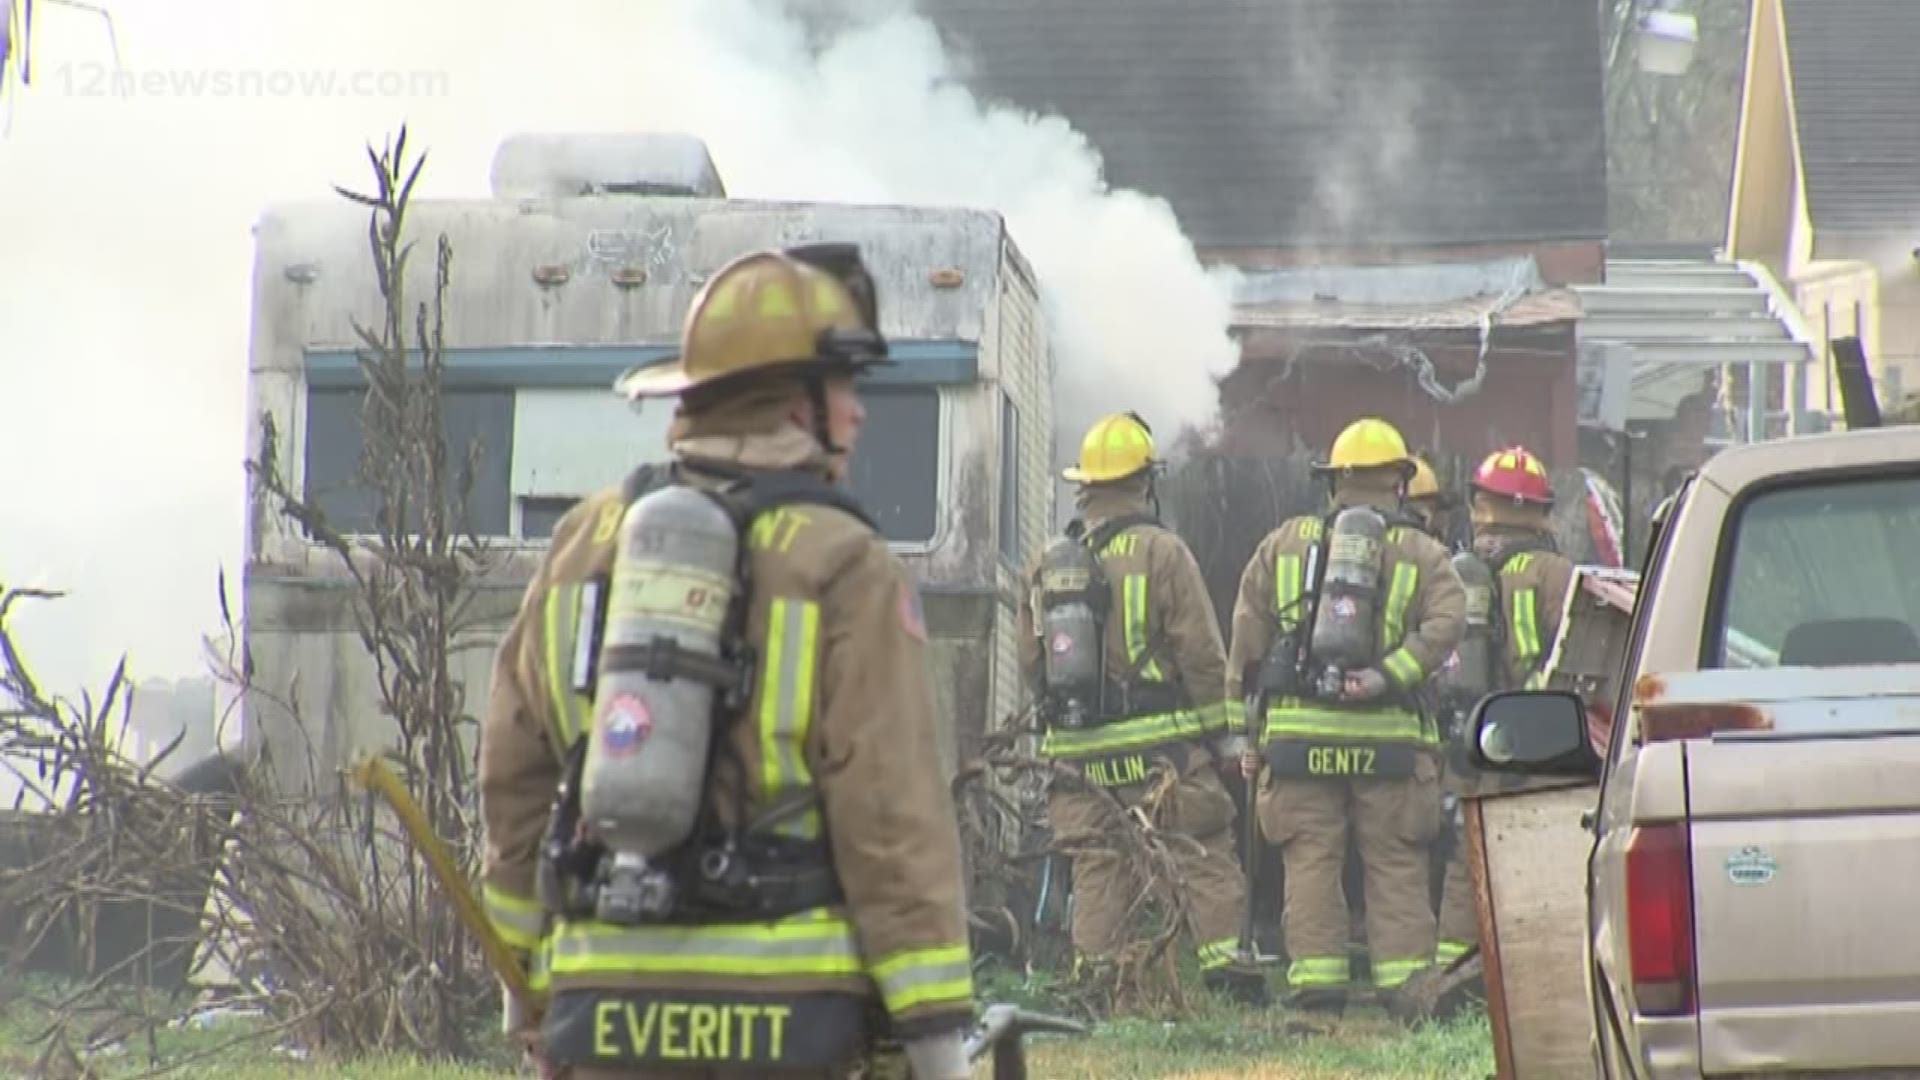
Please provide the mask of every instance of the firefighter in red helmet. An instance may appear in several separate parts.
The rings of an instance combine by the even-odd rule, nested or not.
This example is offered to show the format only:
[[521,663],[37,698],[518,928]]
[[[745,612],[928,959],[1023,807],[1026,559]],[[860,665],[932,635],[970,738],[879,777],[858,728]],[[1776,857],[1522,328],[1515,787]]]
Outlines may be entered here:
[[[1497,642],[1491,690],[1530,688],[1543,683],[1545,666],[1574,577],[1574,564],[1558,550],[1550,519],[1555,497],[1547,468],[1537,456],[1519,445],[1488,454],[1469,483],[1474,554],[1483,562],[1494,580],[1491,615]],[[1447,866],[1441,904],[1437,959],[1444,965],[1464,954],[1478,938],[1475,906],[1467,870],[1457,849]],[[1462,755],[1453,754],[1451,763],[1458,770]],[[1477,783],[1469,777],[1464,786],[1471,790]],[[1450,789],[1458,778],[1449,775]]]

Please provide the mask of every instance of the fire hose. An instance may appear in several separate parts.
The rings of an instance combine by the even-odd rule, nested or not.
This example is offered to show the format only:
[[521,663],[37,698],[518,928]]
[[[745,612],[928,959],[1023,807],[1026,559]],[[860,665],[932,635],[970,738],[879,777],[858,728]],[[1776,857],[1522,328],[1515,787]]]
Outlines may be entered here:
[[400,780],[374,756],[363,756],[348,773],[358,786],[381,797],[394,811],[413,846],[426,861],[435,879],[454,907],[461,924],[476,937],[490,967],[518,1003],[530,1013],[538,1011],[538,1001],[515,951],[500,938],[478,901],[466,876],[461,872],[441,838],[435,834],[426,817]]

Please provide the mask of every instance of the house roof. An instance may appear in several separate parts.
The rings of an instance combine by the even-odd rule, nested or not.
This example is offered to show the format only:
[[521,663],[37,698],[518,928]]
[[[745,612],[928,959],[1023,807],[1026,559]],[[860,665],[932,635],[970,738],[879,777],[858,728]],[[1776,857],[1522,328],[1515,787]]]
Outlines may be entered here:
[[1571,290],[1547,287],[1532,256],[1520,256],[1486,261],[1355,267],[1311,267],[1243,273],[1235,286],[1233,325],[1242,329],[1276,329],[1294,327],[1440,330],[1530,326],[1578,319],[1582,313],[1578,298]]
[[1606,227],[1600,28],[1591,0],[1084,0],[922,0],[920,7],[959,49],[982,96],[1064,116],[1103,153],[1109,182],[1166,197],[1194,243],[1204,247],[1428,244],[1604,238]]
[[1920,220],[1920,62],[1920,3],[1915,0],[1782,0],[1799,142],[1809,215],[1816,230],[1872,231],[1889,226],[1909,226]]

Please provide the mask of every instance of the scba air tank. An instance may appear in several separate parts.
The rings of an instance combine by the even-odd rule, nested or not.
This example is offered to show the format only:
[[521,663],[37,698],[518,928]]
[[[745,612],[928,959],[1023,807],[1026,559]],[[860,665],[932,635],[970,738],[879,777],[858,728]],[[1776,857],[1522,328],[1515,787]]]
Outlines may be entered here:
[[584,824],[617,855],[654,857],[686,841],[694,828],[704,794],[716,688],[710,683],[682,675],[655,677],[671,669],[674,649],[719,661],[727,614],[735,589],[739,537],[730,516],[716,501],[694,488],[676,485],[655,490],[634,502],[624,514],[609,589],[608,608],[594,700],[593,731],[584,762],[581,799]]
[[1453,556],[1452,565],[1464,588],[1466,598],[1465,613],[1465,633],[1449,663],[1443,667],[1437,678],[1438,688],[1443,695],[1461,701],[1477,701],[1492,690],[1494,580],[1491,571],[1484,561],[1472,553],[1462,552]]
[[1312,659],[1318,666],[1346,671],[1368,666],[1378,658],[1379,650],[1375,637],[1381,567],[1387,524],[1381,513],[1363,505],[1340,510],[1331,524],[1327,545],[1327,560],[1310,641]]
[[1068,727],[1083,726],[1092,716],[1102,677],[1101,625],[1094,592],[1100,577],[1096,554],[1076,537],[1064,536],[1053,541],[1042,554],[1037,593],[1045,686],[1062,705],[1061,722]]

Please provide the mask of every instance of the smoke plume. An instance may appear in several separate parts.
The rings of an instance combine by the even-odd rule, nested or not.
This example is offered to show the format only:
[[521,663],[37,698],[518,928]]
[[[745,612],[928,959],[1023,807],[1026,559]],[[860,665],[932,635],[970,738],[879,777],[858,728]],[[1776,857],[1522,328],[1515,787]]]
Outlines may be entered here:
[[1103,412],[1137,409],[1169,443],[1176,429],[1209,421],[1218,403],[1213,379],[1231,368],[1237,351],[1227,333],[1231,303],[1222,281],[1203,268],[1165,200],[1107,186],[1099,152],[1064,120],[981,100],[960,82],[964,73],[929,21],[888,0],[710,0],[676,6],[671,33],[653,39],[647,60],[673,70],[686,126],[708,141],[732,196],[983,208],[998,211],[1039,278],[1059,364],[1055,393],[1058,455],[1072,454],[1086,425]]
[[1104,187],[1098,155],[1065,122],[980,103],[957,83],[966,72],[899,0],[792,0],[788,7],[734,0],[568,0],[529,23],[526,7],[503,0],[182,0],[177,5],[120,5],[114,10],[122,72],[98,17],[51,6],[35,25],[35,85],[0,106],[0,202],[13,209],[0,240],[0,400],[16,465],[0,491],[0,581],[72,589],[70,599],[19,615],[47,686],[98,685],[124,650],[137,676],[205,674],[199,636],[216,626],[215,576],[224,569],[237,601],[242,555],[252,222],[274,202],[332,197],[330,185],[366,186],[365,143],[382,143],[403,121],[428,156],[420,198],[484,198],[493,150],[512,131],[684,130],[706,137],[733,193],[752,195],[998,208],[1044,283],[1059,348],[1060,451],[1072,452],[1083,424],[1102,409],[1139,408],[1162,433],[1212,414],[1211,375],[1231,364],[1226,308],[1163,202]]

